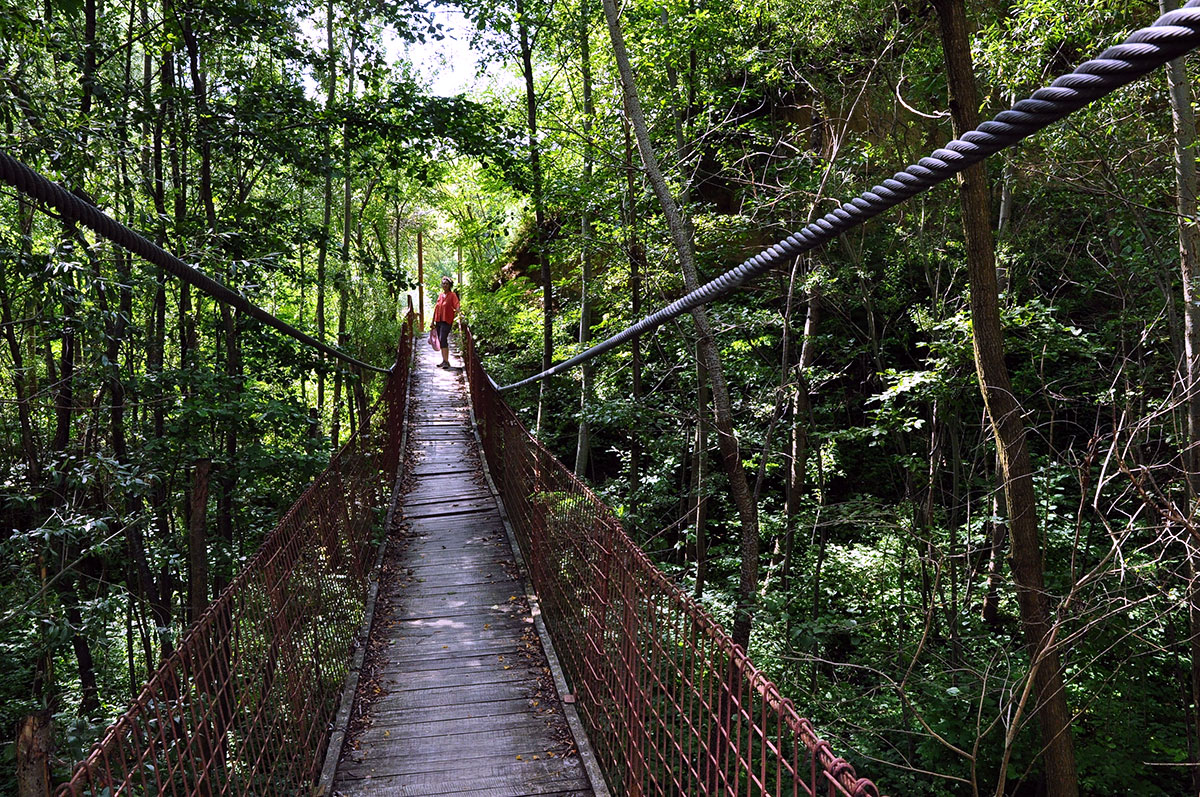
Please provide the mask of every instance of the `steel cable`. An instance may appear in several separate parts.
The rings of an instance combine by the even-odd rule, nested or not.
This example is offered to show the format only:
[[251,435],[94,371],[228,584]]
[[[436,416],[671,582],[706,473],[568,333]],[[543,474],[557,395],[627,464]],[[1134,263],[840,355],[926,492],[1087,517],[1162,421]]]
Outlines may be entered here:
[[985,158],[1024,139],[1095,100],[1139,78],[1163,64],[1200,46],[1200,0],[1190,0],[1184,7],[1162,15],[1150,26],[1139,30],[1052,83],[917,162],[736,267],[618,333],[543,372],[500,388],[506,392],[563,372],[612,349],[638,335],[650,332],[678,315],[725,296],[785,260],[814,249],[891,208],[939,184]]
[[126,249],[220,301],[232,306],[284,334],[343,361],[371,371],[386,374],[389,370],[359,360],[306,334],[249,301],[239,293],[196,269],[109,216],[93,204],[75,195],[62,186],[49,180],[6,153],[0,151],[0,179],[23,193],[56,209],[65,217],[84,225],[106,239]]

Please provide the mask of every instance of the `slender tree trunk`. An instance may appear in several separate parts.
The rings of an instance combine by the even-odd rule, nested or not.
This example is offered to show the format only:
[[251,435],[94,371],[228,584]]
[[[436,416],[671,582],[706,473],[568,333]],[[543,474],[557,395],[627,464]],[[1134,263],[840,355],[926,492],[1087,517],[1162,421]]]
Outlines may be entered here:
[[[1021,408],[1013,393],[1004,355],[986,173],[982,164],[977,164],[960,175],[960,191],[969,278],[973,345],[980,388],[992,425],[1006,489],[1012,548],[1012,569],[1038,703],[1036,713],[1042,734],[1048,797],[1074,797],[1079,790],[1069,710],[1057,651],[1053,646],[1050,614],[1043,581],[1042,557],[1031,462],[1028,453]],[[946,60],[953,119],[956,130],[965,131],[976,127],[978,104],[963,0],[935,0]],[[997,793],[1002,793],[1004,772]]]
[[[959,616],[961,609],[958,577],[960,550],[959,536],[960,514],[959,506],[960,498],[960,477],[961,465],[960,424],[956,415],[949,413],[946,430],[950,451],[951,475],[950,503],[948,511],[947,523],[949,534],[948,567],[949,571],[950,599],[948,610],[948,621],[951,644],[951,662],[956,673],[962,661],[962,645],[959,630]],[[953,682],[957,685],[956,677]]]
[[[998,241],[1004,241],[1007,237],[1010,230],[1014,196],[1013,187],[1015,181],[1013,164],[1014,156],[1014,148],[1006,148],[1003,153],[1003,165],[1000,202],[996,236]],[[997,263],[997,287],[999,296],[1003,297],[1008,293],[1010,276],[1007,263]],[[1010,105],[1015,104],[1017,98],[1015,94],[1010,92],[1007,98]]]
[[692,521],[695,538],[696,575],[694,589],[694,594],[697,600],[702,598],[707,578],[708,543],[707,538],[707,505],[706,480],[708,475],[709,415],[710,389],[707,371],[701,358],[697,355],[697,413],[696,436],[691,493],[693,497]]
[[75,362],[77,311],[73,273],[68,271],[63,276],[64,281],[62,295],[63,332],[57,378],[59,382],[55,403],[55,432],[52,444],[52,451],[60,455],[65,453],[70,442],[70,433],[74,410],[74,380]]
[[790,586],[790,571],[795,542],[796,523],[804,490],[811,435],[810,420],[809,386],[807,372],[815,358],[815,339],[821,315],[820,291],[819,286],[814,284],[810,289],[806,306],[806,316],[799,358],[796,368],[796,383],[792,401],[792,433],[785,504],[785,536],[783,547],[781,586],[786,591]]
[[[822,574],[827,551],[827,528],[822,523],[817,530],[818,545],[813,576],[811,595],[810,621],[815,622],[820,615]],[[818,686],[818,642],[814,639],[810,651],[812,662],[812,669],[810,685],[810,692],[815,694]],[[903,598],[900,603],[904,605]]]
[[80,681],[81,697],[77,715],[86,717],[95,715],[101,707],[94,657],[92,653],[90,641],[85,631],[77,594],[73,591],[63,593],[65,616],[72,629],[71,639],[72,649],[75,656]]
[[[543,312],[543,335],[542,370],[550,369],[553,356],[553,301],[549,259],[544,247],[544,225],[545,221],[542,170],[538,137],[537,100],[532,63],[532,45],[529,20],[525,0],[516,0],[521,65],[525,88],[532,194],[535,216],[535,227],[530,246],[531,250],[539,265],[542,288]],[[539,385],[539,397],[536,421],[536,435],[541,436],[548,398],[549,380],[540,380]]]
[[188,623],[195,623],[209,604],[208,577],[207,513],[211,460],[199,459],[193,465],[188,532]]
[[[352,153],[349,144],[350,125],[348,116],[343,125],[342,147],[343,155],[343,209],[341,250],[339,260],[339,272],[336,280],[338,292],[337,340],[339,348],[346,346],[348,301],[350,263],[349,259],[352,222],[351,207],[352,193],[351,160]],[[332,453],[336,453],[340,446],[341,413],[340,404],[345,370],[339,365],[335,375],[333,410],[331,429]],[[354,98],[354,85],[356,77],[355,58],[357,43],[352,33],[349,44],[345,100],[348,105]]]
[[[0,326],[7,342],[12,363],[12,376],[15,398],[17,406],[21,448],[31,484],[36,485],[40,482],[40,459],[35,439],[27,386],[28,381],[23,350],[17,334],[18,328],[13,316],[6,263],[7,259],[0,259]],[[22,226],[24,222],[26,205],[22,200],[19,205]],[[27,234],[22,236],[23,250],[30,239]]]
[[418,310],[420,324],[423,330],[425,326],[424,298],[425,294],[424,264],[423,247],[423,230],[417,229],[417,278]]
[[[166,273],[160,268],[155,268],[155,287],[149,324],[146,371],[151,375],[151,391],[150,432],[152,439],[161,440],[165,434],[167,389],[162,378],[165,362],[167,333],[166,326]],[[167,212],[165,171],[163,153],[163,137],[165,121],[172,116],[169,106],[172,101],[171,94],[167,89],[173,84],[173,49],[164,54],[160,69],[163,97],[154,118],[148,178],[158,222],[155,227],[155,240],[160,246],[167,242],[166,226]],[[157,479],[151,489],[150,502],[154,517],[156,533],[161,544],[166,544],[170,537],[170,486],[167,479]],[[143,77],[143,94],[146,104],[150,108],[152,62],[147,51]],[[148,12],[144,1],[140,3],[143,27],[149,27]],[[140,594],[141,599],[146,600],[161,591],[161,586],[152,586],[147,594]],[[148,567],[144,576],[151,577]]]
[[[170,47],[163,55],[160,74],[163,92],[163,103],[159,117],[155,159],[157,163],[156,189],[162,193],[163,218],[166,204],[163,156],[162,126],[166,127],[171,190],[173,227],[178,236],[186,229],[189,217],[187,186],[190,182],[184,153],[186,149],[186,105],[176,101],[178,84],[176,48]],[[130,568],[137,571],[138,587],[133,589],[144,600],[149,602],[153,623],[144,623],[144,613],[139,612],[139,623],[145,636],[150,637],[145,629],[152,624],[160,645],[160,655],[164,659],[173,652],[173,642],[170,630],[173,622],[173,582],[165,565],[160,571],[157,585],[143,552],[133,551],[135,562]],[[177,328],[180,372],[190,373],[194,370],[197,345],[190,284],[180,283],[177,310]],[[172,533],[168,485],[156,485],[155,500],[159,503],[156,521],[160,541],[168,541]],[[159,401],[153,417],[157,436],[161,438],[165,431],[164,402]],[[162,314],[156,312],[159,335],[166,341],[166,297],[163,283]],[[186,379],[180,386],[181,399],[188,400],[193,394],[193,389]],[[173,19],[176,14],[173,0],[165,0],[164,15]],[[184,415],[182,435],[185,440],[190,434],[190,423]],[[148,671],[155,665],[148,649],[145,663]],[[185,495],[184,510],[186,516],[188,501]]]
[[[1200,493],[1200,312],[1196,297],[1197,259],[1200,254],[1200,230],[1197,226],[1196,124],[1185,58],[1178,58],[1166,65],[1172,113],[1176,186],[1177,231],[1183,296],[1183,359],[1181,371],[1186,419],[1187,443],[1183,453],[1187,488],[1188,516],[1194,516]],[[1200,571],[1200,551],[1195,540],[1188,535],[1182,535],[1185,540],[1189,586],[1187,592],[1188,606],[1191,709],[1189,718],[1192,734],[1200,740],[1200,585],[1196,582]],[[1192,755],[1192,791],[1200,793],[1200,756]],[[1176,0],[1160,0],[1161,13],[1166,13],[1178,7]]]
[[[714,419],[723,468],[727,476],[741,526],[740,555],[739,604],[731,635],[736,644],[748,647],[757,592],[759,558],[758,517],[742,463],[732,417],[732,407],[719,354],[705,308],[701,306],[691,312],[698,333],[697,346],[708,370],[712,391]],[[680,263],[686,290],[691,291],[699,287],[691,232],[686,219],[671,194],[651,143],[625,46],[615,0],[604,0],[604,7],[622,86],[626,112],[630,120],[649,180],[663,210]]]
[[[584,197],[590,196],[594,165],[594,156],[591,144],[594,110],[592,87],[589,26],[591,5],[585,0],[581,0],[579,27],[583,103],[584,173]],[[592,232],[592,219],[590,205],[585,198],[581,222],[581,287],[579,341],[585,349],[591,340],[592,313],[591,290],[593,276],[591,248]],[[590,451],[590,427],[587,416],[592,399],[593,367],[590,361],[582,366],[581,375],[580,414],[574,472],[582,478],[587,468]]]
[[1008,537],[1008,526],[1003,516],[1002,504],[1006,504],[1003,472],[998,457],[995,466],[996,486],[989,499],[990,508],[989,518],[984,524],[984,529],[987,536],[987,571],[981,616],[986,623],[994,628],[998,627],[1000,618],[999,611],[1000,587],[1003,580],[1004,547]]
[[[626,224],[627,238],[626,245],[630,272],[629,285],[631,318],[635,321],[641,318],[641,275],[644,270],[644,253],[638,233],[638,219],[636,182],[633,161],[633,145],[630,127],[627,119],[622,117],[624,140],[624,168],[626,176]],[[628,481],[629,487],[628,503],[632,509],[634,505],[633,497],[640,481],[641,442],[637,428],[631,426],[629,433],[630,456]],[[631,341],[631,401],[635,406],[642,399],[642,363],[641,340],[639,335]]]
[[[217,533],[225,546],[225,567],[216,571],[212,577],[213,598],[222,591],[234,574],[235,511],[234,494],[237,488],[238,476],[239,421],[237,412],[233,412],[227,421],[223,436],[223,462],[218,481],[220,491],[218,499]],[[220,303],[220,315],[224,337],[224,368],[227,386],[221,393],[223,401],[231,408],[238,404],[241,392],[242,372],[240,345],[240,318],[226,303]]]
[[[323,212],[322,230],[318,239],[317,286],[316,309],[317,339],[326,342],[325,296],[326,264],[331,233],[332,205],[332,124],[327,123],[324,133],[323,165],[324,169]],[[332,112],[336,97],[336,57],[334,47],[334,9],[333,0],[328,0],[326,6],[327,48],[326,52],[328,80],[327,98],[325,107],[327,114]],[[325,354],[321,353],[322,368],[317,371],[317,404],[320,413],[325,408]]]

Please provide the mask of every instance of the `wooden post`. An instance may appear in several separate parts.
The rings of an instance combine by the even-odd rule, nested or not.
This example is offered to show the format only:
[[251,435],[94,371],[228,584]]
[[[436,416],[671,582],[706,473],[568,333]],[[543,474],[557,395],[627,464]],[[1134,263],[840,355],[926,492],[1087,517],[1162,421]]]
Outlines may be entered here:
[[424,301],[424,285],[423,262],[423,233],[418,229],[417,239],[418,287],[417,285],[418,299],[419,317],[421,329],[425,330]]

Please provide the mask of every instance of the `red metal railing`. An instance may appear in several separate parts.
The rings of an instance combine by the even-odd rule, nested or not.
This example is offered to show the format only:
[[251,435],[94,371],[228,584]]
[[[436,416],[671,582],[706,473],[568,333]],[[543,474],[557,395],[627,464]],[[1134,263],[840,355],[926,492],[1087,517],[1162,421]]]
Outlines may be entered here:
[[266,538],[256,555],[184,636],[177,650],[165,660],[131,708],[120,717],[57,793],[62,795],[296,795],[309,792],[318,775],[349,666],[354,640],[362,622],[381,521],[376,510],[397,469],[414,326],[410,312],[383,396],[347,443]]
[[473,405],[486,456],[530,571],[546,623],[610,788],[627,795],[844,795],[875,797],[879,790],[821,740],[810,722],[759,672],[716,622],[665,576],[623,530],[608,508],[529,433],[501,398],[480,364],[464,323],[463,346]]

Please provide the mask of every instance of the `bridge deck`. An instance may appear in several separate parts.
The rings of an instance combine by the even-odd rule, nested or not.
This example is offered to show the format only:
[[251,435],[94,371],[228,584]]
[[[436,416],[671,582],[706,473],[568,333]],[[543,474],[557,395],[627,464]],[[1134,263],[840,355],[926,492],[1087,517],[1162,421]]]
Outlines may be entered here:
[[469,421],[462,371],[435,368],[438,356],[421,344],[412,384],[407,479],[398,523],[402,528],[389,542],[366,668],[359,689],[357,715],[334,782],[335,795],[488,795],[492,797],[530,795],[592,795],[585,772],[576,754],[532,620],[513,555],[494,499],[484,479]]

